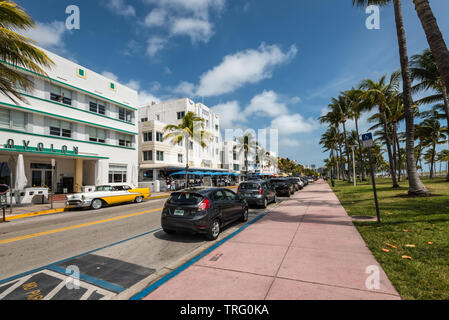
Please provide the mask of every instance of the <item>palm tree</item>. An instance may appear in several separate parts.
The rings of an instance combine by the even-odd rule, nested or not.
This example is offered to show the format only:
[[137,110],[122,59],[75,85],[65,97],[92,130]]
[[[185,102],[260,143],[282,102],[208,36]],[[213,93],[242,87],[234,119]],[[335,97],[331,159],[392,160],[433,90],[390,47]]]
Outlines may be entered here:
[[440,121],[435,117],[431,117],[424,120],[420,125],[422,131],[422,135],[423,143],[425,147],[430,147],[429,153],[430,157],[430,178],[433,179],[434,169],[434,164],[437,153],[436,154],[436,149],[437,145],[442,144],[446,142],[447,132],[447,128],[441,126]]
[[27,30],[35,26],[33,19],[21,8],[16,3],[9,1],[0,1],[0,59],[3,63],[0,63],[0,91],[14,102],[16,98],[22,101],[26,101],[22,95],[17,91],[20,87],[30,92],[34,87],[33,82],[16,69],[16,66],[25,68],[35,72],[46,77],[45,71],[41,67],[50,67],[53,63],[42,50],[40,50],[33,46],[34,41],[26,37],[15,32],[14,30]]
[[172,145],[177,145],[184,141],[185,147],[186,157],[186,175],[185,173],[186,188],[190,187],[189,186],[188,176],[189,164],[189,151],[191,143],[195,142],[199,143],[202,148],[205,148],[211,140],[212,135],[208,132],[204,130],[205,119],[198,117],[194,112],[188,112],[183,118],[180,124],[176,125],[169,125],[165,126],[163,130],[165,134],[163,140],[171,139]]
[[[418,84],[413,87],[413,91],[417,92],[430,90],[435,91],[431,95],[423,98],[417,101],[418,104],[428,104],[443,101],[443,104],[439,104],[434,106],[432,111],[443,111],[443,117],[447,122],[447,126],[449,129],[449,105],[446,87],[445,87],[440,75],[435,59],[432,53],[428,48],[421,54],[412,56],[410,64],[411,66],[410,70],[411,70],[412,79],[417,80]],[[446,180],[449,181],[449,171]]]
[[394,159],[391,148],[392,144],[388,130],[389,123],[387,117],[388,104],[391,100],[392,96],[397,95],[397,91],[399,86],[399,73],[396,72],[391,75],[389,83],[387,83],[385,74],[378,82],[376,82],[370,79],[366,79],[360,83],[360,88],[365,91],[362,95],[366,103],[365,107],[369,110],[376,106],[378,106],[382,122],[387,149],[390,167],[390,171],[393,183],[393,188],[399,188],[396,175],[394,163]]
[[254,137],[251,133],[246,132],[243,136],[237,138],[237,149],[239,153],[245,152],[244,153],[245,163],[245,170],[246,176],[248,173],[248,156],[254,152],[252,151],[256,151],[257,145],[256,141]]
[[401,0],[352,0],[354,5],[365,7],[368,5],[379,5],[384,6],[393,2],[394,6],[395,20],[399,49],[399,53],[401,66],[401,71],[403,82],[403,94],[406,125],[406,148],[407,168],[409,184],[409,195],[422,195],[427,196],[431,194],[421,181],[418,174],[414,157],[414,127],[413,102],[411,90],[411,81],[407,50],[407,44],[403,19]]
[[415,8],[424,30],[431,50],[435,58],[436,64],[440,73],[446,88],[447,92],[449,92],[449,52],[436,20],[435,16],[434,16],[428,0],[414,0]]
[[[338,144],[340,140],[340,135],[336,127],[332,126],[322,135],[320,142],[321,145],[323,145],[324,151],[330,151],[330,158],[334,160],[334,150],[336,151],[337,157],[336,168],[338,168]],[[340,173],[338,169],[337,172],[338,178],[340,178]],[[335,168],[333,168],[332,172],[332,176],[335,172]]]

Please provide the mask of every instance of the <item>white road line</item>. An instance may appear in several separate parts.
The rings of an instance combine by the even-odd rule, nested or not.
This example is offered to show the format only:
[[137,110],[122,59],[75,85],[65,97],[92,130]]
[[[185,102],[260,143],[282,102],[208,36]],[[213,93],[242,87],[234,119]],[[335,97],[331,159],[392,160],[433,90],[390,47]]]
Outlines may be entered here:
[[[36,274],[31,274],[19,280],[18,281],[18,282],[10,287],[0,295],[0,301],[16,289],[22,285],[34,275]],[[14,280],[12,281],[7,283],[2,286],[5,286],[18,280]]]

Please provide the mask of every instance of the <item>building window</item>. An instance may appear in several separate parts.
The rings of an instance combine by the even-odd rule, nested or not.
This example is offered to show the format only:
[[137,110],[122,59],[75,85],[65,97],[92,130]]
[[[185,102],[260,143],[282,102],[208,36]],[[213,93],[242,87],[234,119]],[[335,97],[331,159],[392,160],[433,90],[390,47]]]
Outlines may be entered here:
[[109,169],[109,183],[126,183],[127,181],[127,166],[110,166]]
[[105,130],[92,127],[89,127],[89,141],[102,143],[106,143],[106,132]]
[[239,171],[239,165],[238,164],[234,164],[233,168],[235,172],[236,171]]
[[179,163],[183,163],[183,155],[182,154],[178,154],[178,161]]
[[141,118],[141,122],[144,123],[144,122],[148,122],[148,118]]
[[132,147],[132,137],[129,135],[119,134],[118,136],[119,146],[130,147]]
[[177,112],[177,118],[178,120],[182,120],[185,116],[185,112]]
[[219,131],[219,126],[217,125],[215,125],[215,130],[218,131]]
[[156,135],[156,141],[161,142],[163,142],[163,135],[164,137],[163,133],[159,132],[157,132]]
[[129,110],[123,108],[119,108],[119,119],[123,121],[130,122],[131,124],[132,120],[133,112]]
[[58,86],[52,85],[51,84],[50,98],[53,102],[54,101],[68,105],[72,105],[72,91],[66,89]]
[[233,160],[238,160],[237,157],[237,153],[235,152],[233,152]]
[[193,150],[193,143],[194,142],[190,141],[189,148],[191,150]]
[[160,115],[158,115],[160,114],[156,115],[156,120],[159,121],[160,121]]
[[50,119],[49,121],[50,131],[50,135],[64,137],[71,138],[72,136],[72,127],[71,123],[65,121],[61,121],[56,119]]
[[152,181],[153,179],[153,170],[146,170],[148,171],[143,171],[143,181]]
[[0,127],[11,129],[20,130],[24,130],[26,129],[27,119],[27,114],[23,112],[19,111],[4,109],[5,108],[0,108]]
[[102,101],[94,99],[91,99],[89,103],[89,111],[103,115],[107,114],[106,113],[106,103]]
[[157,161],[164,161],[164,152],[160,151],[157,151],[157,158],[156,156]]
[[153,136],[152,131],[148,131],[150,132],[144,132],[143,135],[143,141],[145,142],[149,142],[153,141]]
[[151,151],[143,151],[143,157],[144,161],[152,161],[153,159],[153,152]]

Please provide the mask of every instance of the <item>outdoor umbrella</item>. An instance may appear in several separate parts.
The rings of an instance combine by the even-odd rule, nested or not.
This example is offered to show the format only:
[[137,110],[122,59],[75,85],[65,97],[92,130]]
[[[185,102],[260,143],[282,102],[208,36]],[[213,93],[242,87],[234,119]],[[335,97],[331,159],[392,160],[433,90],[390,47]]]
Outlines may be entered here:
[[14,184],[15,190],[19,191],[24,190],[27,185],[28,181],[25,174],[25,169],[23,155],[19,153],[18,160],[16,166],[16,173],[15,186]]
[[197,171],[193,172],[189,173],[189,174],[201,176],[205,174],[204,173],[199,171]]
[[[185,169],[184,171],[177,172],[172,174],[170,174],[170,176],[181,175],[185,175],[186,173]],[[189,173],[190,175],[190,172]]]

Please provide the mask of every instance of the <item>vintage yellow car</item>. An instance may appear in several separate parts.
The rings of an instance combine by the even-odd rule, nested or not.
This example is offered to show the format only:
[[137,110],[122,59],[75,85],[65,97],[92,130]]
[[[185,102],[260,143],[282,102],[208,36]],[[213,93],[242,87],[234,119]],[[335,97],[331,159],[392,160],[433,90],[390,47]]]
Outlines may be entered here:
[[92,209],[97,210],[105,206],[122,203],[127,203],[131,202],[140,203],[144,200],[150,197],[150,188],[144,188],[134,189],[126,185],[107,185],[103,186],[97,186],[95,192],[81,193],[67,196],[66,209],[91,207]]

